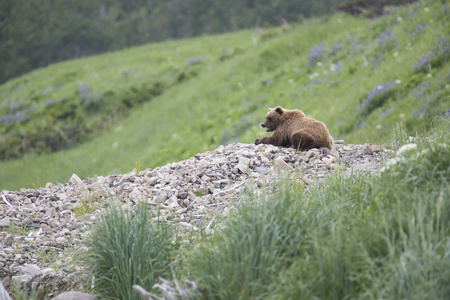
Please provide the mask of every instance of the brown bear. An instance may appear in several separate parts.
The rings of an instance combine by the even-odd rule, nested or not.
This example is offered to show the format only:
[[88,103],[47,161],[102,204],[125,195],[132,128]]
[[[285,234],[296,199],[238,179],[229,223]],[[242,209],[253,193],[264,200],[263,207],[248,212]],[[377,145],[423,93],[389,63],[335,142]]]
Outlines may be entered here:
[[292,147],[299,150],[307,150],[313,148],[327,147],[331,149],[333,146],[333,139],[330,135],[329,132],[324,123],[314,119],[306,117],[302,111],[296,109],[294,110],[286,110],[279,106],[278,107],[269,109],[265,119],[265,121],[260,125],[265,128],[267,132],[274,132],[272,136],[254,140],[256,144],[271,144],[277,146],[285,146]]

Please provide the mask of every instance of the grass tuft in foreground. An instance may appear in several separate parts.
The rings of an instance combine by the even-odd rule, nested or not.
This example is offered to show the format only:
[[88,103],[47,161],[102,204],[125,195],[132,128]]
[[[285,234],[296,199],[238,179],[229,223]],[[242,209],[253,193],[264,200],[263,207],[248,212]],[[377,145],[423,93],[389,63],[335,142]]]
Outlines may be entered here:
[[291,194],[281,196],[275,202],[268,198],[258,199],[250,199],[240,207],[238,214],[224,225],[223,230],[212,239],[204,242],[191,258],[189,268],[189,272],[201,286],[205,287],[207,298],[212,299],[250,299],[256,295],[267,295],[270,291],[269,287],[280,269],[286,268],[291,258],[299,256],[303,232],[298,223],[297,216],[298,211],[291,202]]
[[86,241],[87,250],[86,261],[95,279],[94,292],[105,299],[138,299],[138,296],[132,288],[132,284],[137,284],[149,290],[158,280],[158,276],[171,277],[170,264],[174,258],[174,251],[178,248],[178,243],[174,242],[174,233],[170,227],[161,220],[151,220],[146,204],[140,204],[136,211],[130,210],[124,211],[114,205],[110,205],[107,213],[94,227],[90,236]]

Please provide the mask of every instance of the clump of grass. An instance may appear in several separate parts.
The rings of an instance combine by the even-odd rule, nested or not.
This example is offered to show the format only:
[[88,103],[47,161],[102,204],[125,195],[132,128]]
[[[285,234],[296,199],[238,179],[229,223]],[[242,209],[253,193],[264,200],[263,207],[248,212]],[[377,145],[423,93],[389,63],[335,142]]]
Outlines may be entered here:
[[205,289],[207,298],[218,299],[250,299],[260,295],[269,294],[269,285],[280,269],[284,267],[289,263],[289,259],[298,255],[302,231],[299,227],[296,215],[297,210],[292,208],[299,207],[292,204],[291,194],[282,195],[275,201],[269,201],[267,197],[257,200],[248,199],[240,208],[237,217],[226,222],[223,230],[212,239],[201,244],[202,245],[190,258],[189,274]]
[[29,228],[27,228],[26,224],[12,222],[10,225],[10,226],[4,228],[4,231],[6,231],[11,233],[16,236],[24,236],[28,235],[30,231]]
[[143,169],[142,168],[143,163],[141,159],[135,159],[135,172],[137,173],[141,173],[139,172]]
[[159,220],[151,220],[149,213],[145,204],[140,204],[136,211],[130,209],[125,211],[111,204],[106,215],[102,216],[100,220],[94,227],[90,236],[86,240],[87,251],[85,260],[95,278],[94,291],[103,298],[112,299],[138,299],[137,295],[132,288],[133,284],[137,284],[148,290],[157,282],[159,276],[170,276],[170,264],[174,259],[174,253],[178,246],[171,227]]
[[88,195],[83,197],[82,197],[80,201],[80,204],[75,207],[74,210],[76,216],[79,217],[84,215],[89,214],[95,211],[96,207],[94,200],[95,197],[92,195]]

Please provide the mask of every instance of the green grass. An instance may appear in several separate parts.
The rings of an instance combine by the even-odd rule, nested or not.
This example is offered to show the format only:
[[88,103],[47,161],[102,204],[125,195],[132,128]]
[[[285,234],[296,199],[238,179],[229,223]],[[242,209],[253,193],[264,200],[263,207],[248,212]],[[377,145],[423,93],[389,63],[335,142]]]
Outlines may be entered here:
[[[46,182],[67,182],[73,172],[83,178],[131,171],[135,166],[143,169],[190,157],[196,153],[214,149],[218,145],[237,141],[250,143],[266,134],[260,127],[268,107],[280,105],[288,109],[301,108],[307,115],[325,122],[336,139],[344,138],[347,143],[383,143],[389,141],[395,124],[402,120],[409,132],[428,133],[431,120],[446,113],[449,108],[450,70],[449,55],[445,52],[449,45],[448,8],[444,13],[442,1],[423,1],[404,8],[391,8],[389,15],[376,20],[360,19],[341,14],[292,25],[290,30],[270,29],[270,39],[262,38],[268,34],[248,31],[154,44],[123,51],[55,65],[39,70],[0,86],[1,114],[8,112],[10,102],[24,101],[28,105],[35,103],[37,108],[48,100],[64,96],[75,103],[77,115],[51,123],[59,110],[43,111],[43,115],[35,117],[10,129],[0,127],[2,134],[0,141],[5,147],[14,141],[24,135],[33,128],[40,128],[38,123],[54,124],[64,132],[66,124],[80,126],[80,138],[69,145],[56,127],[45,127],[41,134],[57,136],[62,148],[72,148],[53,153],[41,154],[31,151],[19,159],[0,162],[0,189],[43,186]],[[83,105],[80,90],[86,83],[89,87],[87,95],[93,99],[100,94],[99,107],[89,113]],[[147,87],[162,81],[161,95],[151,95]],[[430,54],[430,60],[419,70],[413,71],[414,66]],[[383,84],[390,85],[388,93],[379,92],[375,89]],[[375,94],[367,104],[367,95],[375,90]],[[135,99],[129,109],[126,104],[128,98]],[[324,51],[320,55],[313,51],[321,47]],[[5,139],[7,135],[15,133],[15,138]],[[53,87],[49,93],[43,93],[47,87]],[[435,44],[439,50],[434,54]],[[62,87],[56,84],[63,80]]]
[[159,220],[151,220],[146,203],[142,203],[136,210],[129,209],[125,211],[115,205],[110,205],[106,215],[102,216],[93,229],[86,241],[87,252],[85,256],[85,262],[90,272],[90,278],[95,277],[95,293],[102,295],[102,299],[138,299],[137,295],[132,288],[132,284],[137,284],[147,289],[151,288],[153,284],[157,282],[159,276],[167,277],[171,275],[169,265],[174,259],[174,255],[179,243],[171,227]]

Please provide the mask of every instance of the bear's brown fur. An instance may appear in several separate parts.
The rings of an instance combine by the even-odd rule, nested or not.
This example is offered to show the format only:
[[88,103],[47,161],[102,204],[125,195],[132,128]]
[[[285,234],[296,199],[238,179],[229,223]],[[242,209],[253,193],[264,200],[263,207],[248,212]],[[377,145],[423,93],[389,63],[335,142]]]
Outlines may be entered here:
[[314,119],[306,117],[302,111],[296,109],[294,110],[286,110],[279,106],[275,108],[269,108],[269,110],[264,121],[260,126],[267,128],[267,132],[274,132],[272,136],[254,140],[256,144],[271,144],[277,146],[283,146],[292,147],[299,150],[307,150],[313,148],[327,147],[331,149],[333,146],[333,139],[330,135],[329,132],[324,123]]

